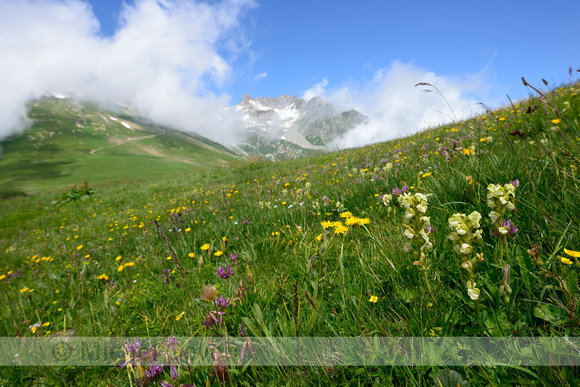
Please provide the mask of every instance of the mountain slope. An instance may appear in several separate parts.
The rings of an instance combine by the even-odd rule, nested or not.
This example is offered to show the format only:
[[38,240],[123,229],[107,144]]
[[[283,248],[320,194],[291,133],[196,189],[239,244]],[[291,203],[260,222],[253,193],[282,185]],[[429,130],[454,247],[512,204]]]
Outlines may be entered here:
[[29,104],[29,117],[32,125],[23,132],[12,136],[0,142],[0,196],[27,194],[49,189],[59,189],[87,181],[92,185],[113,180],[147,178],[176,175],[201,169],[225,165],[238,158],[226,148],[201,136],[153,124],[145,119],[126,112],[109,112],[91,104],[63,98],[45,97]]
[[242,143],[238,144],[238,148],[245,153],[261,155],[271,159],[288,159],[302,156],[324,150],[324,146],[366,120],[368,118],[355,110],[342,111],[320,98],[314,98],[308,101],[293,96],[283,95],[277,98],[265,97],[252,98],[246,93],[241,102],[233,108],[244,113],[243,119],[246,132],[246,139]]

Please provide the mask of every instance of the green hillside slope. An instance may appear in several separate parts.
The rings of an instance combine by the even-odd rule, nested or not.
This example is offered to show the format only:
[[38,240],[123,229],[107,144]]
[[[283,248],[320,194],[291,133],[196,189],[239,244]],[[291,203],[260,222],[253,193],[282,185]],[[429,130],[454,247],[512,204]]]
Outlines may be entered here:
[[[580,86],[577,82],[472,118],[383,143],[285,162],[246,161],[237,166],[179,178],[104,186],[88,198],[51,205],[54,195],[44,194],[0,200],[0,335],[30,345],[1,350],[0,377],[5,385],[114,386],[146,385],[249,386],[291,385],[480,386],[576,386],[579,377],[580,297]],[[74,346],[76,355],[59,364],[61,352],[31,359],[26,349],[41,339],[60,344],[76,343],[85,338],[131,338],[115,343],[118,365],[132,356],[140,362],[120,369],[96,346]],[[146,384],[142,365],[148,366],[155,353],[163,367],[151,369]],[[108,361],[103,366],[72,363],[80,359]],[[308,344],[313,337],[322,339],[316,348]],[[190,343],[204,339],[201,349]],[[261,358],[252,358],[254,347]]]
[[226,165],[238,157],[222,146],[198,135],[177,131],[170,128],[158,126],[126,113],[109,112],[89,103],[83,103],[69,99],[60,99],[52,97],[45,97],[29,104],[30,127],[24,131],[0,142],[0,196],[37,193],[42,191],[60,189],[87,181],[92,185],[113,181],[157,178],[177,175],[202,169]]

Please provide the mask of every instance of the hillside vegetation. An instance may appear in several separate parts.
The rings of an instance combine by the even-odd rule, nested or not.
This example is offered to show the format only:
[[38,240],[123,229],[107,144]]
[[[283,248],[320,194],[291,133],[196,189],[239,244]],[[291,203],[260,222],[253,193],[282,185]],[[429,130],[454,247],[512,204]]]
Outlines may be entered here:
[[197,170],[227,165],[238,158],[226,148],[203,137],[156,125],[140,117],[126,112],[110,111],[89,103],[51,97],[45,97],[28,105],[31,127],[0,142],[0,197],[34,194],[50,190],[62,189],[87,181],[94,185],[129,180],[156,178],[179,175]]
[[[247,337],[539,337],[580,336],[578,273],[580,269],[580,124],[580,84],[572,83],[541,94],[530,89],[531,97],[470,119],[379,144],[280,163],[249,160],[231,168],[150,181],[130,182],[96,189],[94,193],[52,204],[53,195],[14,198],[0,202],[0,299],[0,332],[2,336],[51,337],[180,337],[214,337],[233,336],[246,343]],[[212,351],[213,367],[187,367],[183,352],[181,365],[174,369],[166,365],[158,376],[148,367],[150,385],[171,384],[226,385],[433,385],[435,380],[455,380],[465,386],[534,385],[576,385],[578,367],[479,366],[476,360],[449,373],[440,366],[372,367],[336,367],[252,367],[249,346],[239,367],[240,353],[232,350],[230,359],[218,343]],[[133,362],[125,367],[0,367],[1,381],[15,385],[135,385],[135,378],[147,379],[144,369]],[[92,140],[84,151],[108,145],[102,138]],[[79,173],[77,180],[93,180]]]

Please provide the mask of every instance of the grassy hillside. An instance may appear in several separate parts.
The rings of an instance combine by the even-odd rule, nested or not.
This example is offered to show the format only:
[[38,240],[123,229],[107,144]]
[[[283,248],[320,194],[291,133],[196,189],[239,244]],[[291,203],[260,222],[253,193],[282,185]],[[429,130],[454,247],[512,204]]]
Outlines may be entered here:
[[31,127],[22,133],[14,135],[0,143],[0,196],[9,196],[21,194],[32,194],[48,190],[61,189],[87,181],[93,185],[113,181],[158,178],[168,176],[176,176],[193,171],[225,165],[238,158],[224,147],[200,136],[154,125],[139,118],[125,113],[112,113],[90,104],[67,99],[47,97],[29,104],[29,117],[32,122]]
[[[178,337],[181,346],[188,337],[234,337],[247,344],[240,331],[251,337],[542,337],[579,336],[580,208],[579,150],[580,144],[580,85],[576,83],[488,113],[470,120],[428,130],[409,137],[370,146],[280,163],[247,161],[234,168],[152,182],[135,182],[103,187],[85,198],[50,206],[51,194],[0,201],[0,299],[0,335],[11,337]],[[217,386],[221,375],[228,385],[433,385],[448,367],[473,386],[534,385],[576,385],[578,367],[543,367],[509,363],[483,366],[467,355],[464,367],[422,366],[375,367],[371,356],[366,367],[316,367],[252,367],[247,346],[243,365],[237,366],[241,353],[230,347],[232,365],[223,366],[224,348],[218,345],[211,351],[214,367],[187,367],[182,353],[182,363],[173,375],[167,365],[148,385],[160,385],[160,381]],[[2,367],[2,381],[12,385],[133,385],[142,368],[88,367]],[[333,360],[343,355],[337,352],[319,354]],[[176,353],[161,346],[161,353]]]

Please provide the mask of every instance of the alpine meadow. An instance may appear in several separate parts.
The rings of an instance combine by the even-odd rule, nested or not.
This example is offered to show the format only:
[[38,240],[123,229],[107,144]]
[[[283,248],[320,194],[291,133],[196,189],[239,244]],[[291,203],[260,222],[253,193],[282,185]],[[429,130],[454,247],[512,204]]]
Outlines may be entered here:
[[[117,138],[115,147],[92,124],[100,114],[92,104],[68,104],[52,96],[33,103],[30,130],[3,143],[0,212],[0,336],[0,386],[206,386],[327,385],[462,386],[576,386],[579,379],[580,295],[580,83],[571,78],[569,83],[539,90],[522,78],[530,97],[493,109],[482,106],[480,115],[385,142],[358,148],[304,154],[295,160],[273,161],[257,156],[242,158],[216,143],[129,116],[105,115],[106,131]],[[62,120],[79,111],[87,118],[73,141],[85,144],[61,160],[46,158],[69,140],[42,145],[41,139],[56,137]],[[46,120],[42,131],[35,125],[50,106],[62,112],[61,122]],[[445,98],[434,84],[422,82],[415,87],[432,93],[427,98]],[[121,161],[133,172],[120,174]],[[19,145],[28,151],[12,152]]]

